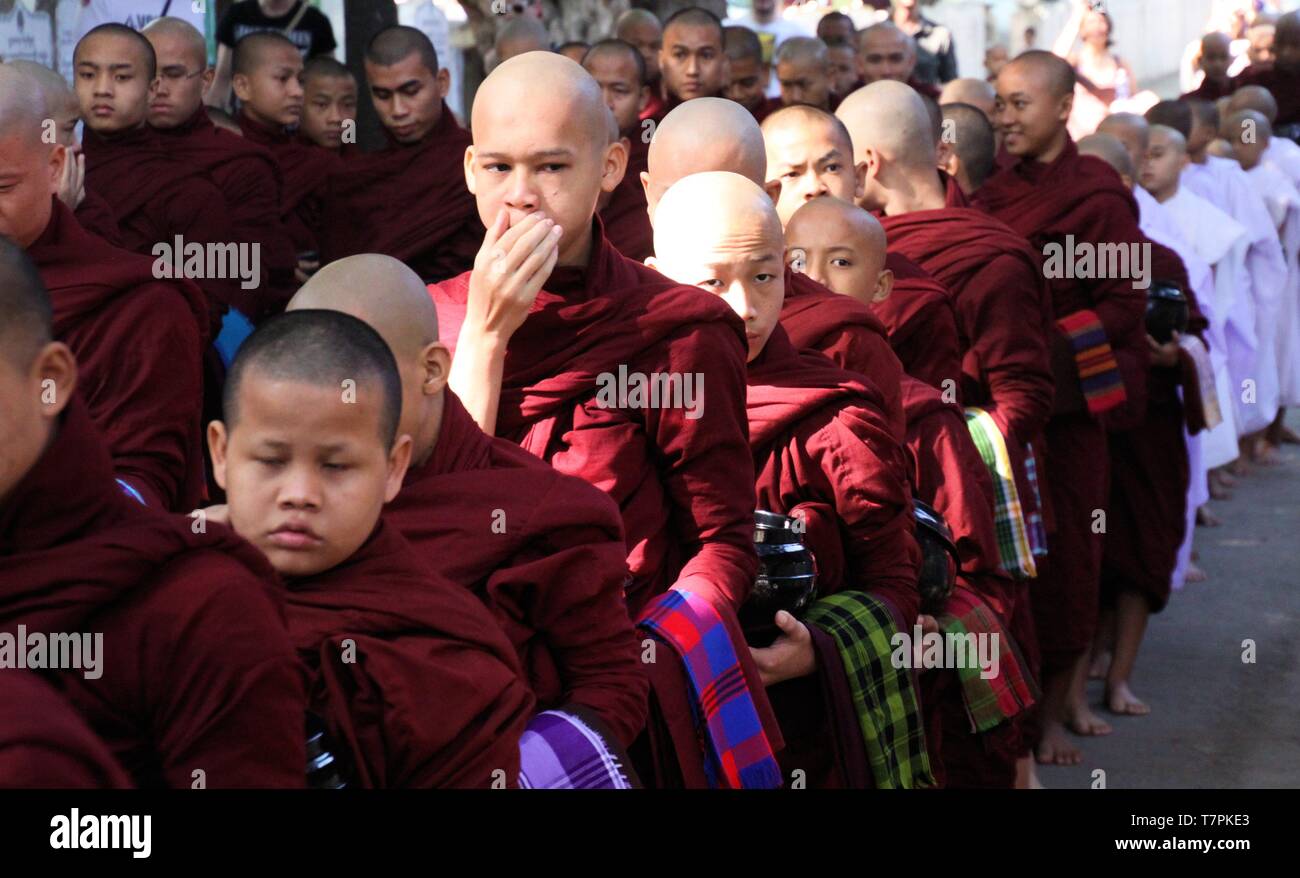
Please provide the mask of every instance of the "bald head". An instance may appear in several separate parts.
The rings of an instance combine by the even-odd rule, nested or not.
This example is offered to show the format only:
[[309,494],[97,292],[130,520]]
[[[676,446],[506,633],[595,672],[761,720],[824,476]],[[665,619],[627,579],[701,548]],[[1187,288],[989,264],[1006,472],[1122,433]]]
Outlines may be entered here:
[[[1128,163],[1132,169],[1131,176],[1140,170],[1148,147],[1150,126],[1144,117],[1131,113],[1116,113],[1107,117],[1098,125],[1097,133],[1119,143],[1125,150],[1128,156]],[[1104,161],[1105,155],[1099,155]]]
[[813,37],[790,37],[783,41],[777,49],[773,59],[774,64],[790,63],[795,64],[816,64],[825,65],[828,59],[826,44],[820,39]]
[[1136,167],[1126,145],[1113,135],[1102,133],[1095,133],[1079,139],[1077,146],[1080,154],[1097,157],[1111,166],[1125,181],[1127,185],[1132,185],[1136,174]]
[[885,230],[879,221],[867,211],[841,199],[824,196],[808,201],[797,209],[786,225],[786,244],[787,260],[792,270],[803,273],[837,293],[850,296],[869,306],[888,298],[892,285],[892,273],[886,270],[887,242]]
[[426,345],[439,340],[438,316],[426,284],[404,263],[387,255],[375,254],[359,254],[328,263],[309,279],[290,300],[286,310],[322,309],[346,313],[370,325],[387,343],[400,363],[418,354]]
[[1003,72],[1010,70],[1035,80],[1055,98],[1061,98],[1073,94],[1077,80],[1073,67],[1066,61],[1050,52],[1039,50],[1030,50],[1019,55],[1003,68]]
[[830,244],[841,237],[851,234],[872,253],[878,254],[883,266],[887,247],[887,236],[882,224],[869,212],[841,199],[823,196],[807,202],[795,212],[788,225],[787,234],[792,246],[804,234],[804,230],[815,226],[821,229],[837,228],[841,230],[840,235],[825,238],[825,243]]
[[57,143],[72,147],[75,143],[75,127],[81,113],[76,95],[63,77],[54,70],[27,60],[13,60],[1,65],[19,74],[28,84],[20,88],[34,90],[39,97],[43,116],[55,122]]
[[1186,102],[1174,100],[1164,100],[1154,105],[1145,114],[1146,121],[1153,126],[1157,125],[1173,129],[1180,133],[1184,140],[1190,136],[1193,123],[1191,110]]
[[106,23],[94,27],[79,40],[74,51],[74,65],[81,60],[83,48],[94,42],[105,39],[120,40],[124,45],[128,45],[146,79],[152,81],[157,75],[157,62],[154,50],[150,42],[138,32],[127,26],[115,23]]
[[203,33],[185,20],[165,15],[149,23],[141,32],[156,49],[162,41],[174,41],[185,49],[186,60],[202,71],[207,68],[207,44]]
[[721,98],[701,97],[682,103],[667,114],[656,130],[649,147],[647,173],[643,178],[652,219],[655,215],[655,205],[667,189],[686,176],[706,172],[725,171],[740,175],[761,187],[766,178],[766,152],[762,131],[751,113],[738,103]]
[[32,69],[38,66],[16,62],[0,63],[0,139],[16,137],[22,142],[37,148],[43,147],[43,123],[47,115],[46,92]]
[[813,127],[824,127],[832,140],[842,149],[846,159],[850,159],[852,152],[852,140],[848,130],[842,121],[834,115],[822,109],[806,105],[793,105],[776,111],[765,118],[760,128],[766,142],[775,136],[790,130],[804,131]]
[[724,51],[728,58],[734,62],[751,61],[758,64],[763,64],[763,52],[761,40],[755,32],[748,27],[740,26],[726,26],[724,30]]
[[429,38],[421,31],[416,28],[407,26],[392,26],[379,31],[367,44],[364,57],[368,63],[382,67],[389,67],[399,64],[414,54],[419,56],[422,65],[432,74],[436,75],[439,71],[439,61],[435,48]]
[[35,266],[22,249],[6,238],[0,236],[0,354],[11,367],[24,371],[31,365],[34,358],[52,338],[52,307],[46,290]]
[[550,42],[549,35],[542,23],[534,18],[525,16],[507,20],[497,31],[494,46],[499,61],[504,61],[529,52],[550,50]]
[[621,14],[615,22],[615,35],[618,39],[630,42],[629,36],[639,29],[644,28],[652,28],[657,31],[661,31],[661,25],[655,14],[645,9],[637,8],[632,8]]
[[233,52],[232,75],[251,76],[277,52],[299,51],[294,43],[278,31],[261,31],[248,34],[237,41]]
[[1149,142],[1152,147],[1159,146],[1177,153],[1186,153],[1186,139],[1179,130],[1163,125],[1151,125],[1149,135]]
[[941,92],[939,100],[940,105],[961,103],[977,108],[987,117],[991,119],[994,110],[996,94],[994,87],[987,80],[971,78],[959,78],[946,83]]
[[1228,104],[1228,109],[1230,113],[1246,110],[1252,110],[1262,115],[1271,124],[1275,122],[1278,114],[1278,105],[1272,93],[1262,86],[1248,85],[1240,88],[1232,94]]
[[944,123],[951,125],[952,138],[947,147],[957,161],[956,165],[948,168],[955,175],[962,190],[968,194],[980,188],[995,169],[997,146],[995,131],[987,116],[977,107],[963,103],[944,104],[940,109]]
[[836,110],[836,115],[849,131],[853,146],[853,159],[855,163],[863,160],[863,151],[869,149],[901,168],[934,170],[936,160],[933,122],[925,104],[915,90],[903,83],[882,79],[867,85],[845,98]]
[[594,140],[604,143],[606,126],[606,108],[599,85],[578,63],[556,53],[540,52],[513,57],[499,64],[484,81],[476,94],[472,111],[472,122],[475,132],[479,129],[480,119],[487,120],[487,113],[494,108],[506,108],[517,116],[521,108],[549,108],[557,104],[573,116],[574,121],[600,136]]
[[890,22],[881,22],[865,28],[858,35],[858,53],[863,80],[869,83],[882,80],[908,81],[914,71],[917,57],[914,39]]

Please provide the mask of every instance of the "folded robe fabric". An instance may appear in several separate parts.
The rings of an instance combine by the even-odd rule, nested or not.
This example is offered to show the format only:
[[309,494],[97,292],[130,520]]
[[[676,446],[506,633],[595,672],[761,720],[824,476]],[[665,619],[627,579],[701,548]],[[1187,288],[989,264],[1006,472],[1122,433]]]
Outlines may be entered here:
[[671,589],[650,602],[638,623],[655,637],[673,648],[683,660],[698,710],[697,720],[708,740],[706,770],[711,786],[744,789],[779,788],[782,784],[781,773],[746,684],[733,644],[717,612],[704,600],[688,591]]
[[1023,515],[1023,510],[1005,441],[997,425],[985,410],[969,406],[965,411],[967,426],[993,482],[995,496],[994,517],[999,554],[1003,569],[1015,579],[1030,579],[1037,576],[1036,565],[1027,527]]
[[244,113],[238,121],[245,137],[252,142],[263,146],[275,159],[283,185],[280,203],[280,217],[298,254],[320,250],[316,232],[320,227],[321,195],[324,185],[330,174],[341,170],[343,161],[338,154],[282,131],[277,131],[252,120]]
[[648,145],[639,127],[622,135],[630,140],[631,148],[627,167],[623,178],[612,194],[608,203],[599,213],[609,240],[623,255],[638,261],[643,261],[653,254],[653,229],[650,223],[645,193],[639,175],[648,169]]
[[956,402],[959,396],[962,376],[958,329],[949,291],[922,268],[900,254],[888,254],[885,266],[894,272],[894,285],[888,298],[869,306],[885,326],[890,344],[907,374],[941,391],[947,391]]
[[520,765],[519,787],[530,789],[630,789],[635,787],[628,775],[626,758],[616,752],[607,735],[602,735],[588,719],[567,711],[547,710],[532,718],[520,739]]
[[967,662],[955,669],[961,682],[962,695],[973,733],[986,732],[1018,716],[1034,704],[1037,694],[1011,636],[996,616],[974,593],[958,587],[950,596],[944,613],[936,618],[941,634],[964,637],[969,634],[979,638],[997,638],[997,674],[988,679],[983,676],[987,670],[970,661],[971,651],[967,651]]
[[914,789],[934,786],[935,782],[930,766],[923,721],[911,670],[896,667],[891,659],[894,649],[890,641],[899,630],[892,611],[882,602],[862,592],[840,592],[815,602],[803,619],[806,624],[815,625],[830,634],[838,644],[858,712],[862,735],[877,789]]

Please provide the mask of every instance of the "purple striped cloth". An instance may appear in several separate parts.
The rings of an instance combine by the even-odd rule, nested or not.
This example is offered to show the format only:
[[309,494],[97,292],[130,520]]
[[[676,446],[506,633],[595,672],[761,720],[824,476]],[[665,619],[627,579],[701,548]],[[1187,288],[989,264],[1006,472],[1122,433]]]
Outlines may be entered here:
[[521,769],[518,786],[527,789],[629,789],[634,788],[621,761],[600,733],[578,716],[557,710],[548,710],[537,715],[530,721],[520,740]]

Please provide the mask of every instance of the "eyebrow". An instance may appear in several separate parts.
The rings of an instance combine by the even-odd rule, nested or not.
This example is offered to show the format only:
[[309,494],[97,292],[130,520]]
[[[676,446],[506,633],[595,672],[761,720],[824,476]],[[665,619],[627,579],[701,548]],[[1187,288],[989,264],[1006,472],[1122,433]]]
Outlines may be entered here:
[[128,62],[126,63],[111,63],[107,65],[102,65],[95,62],[83,60],[77,63],[77,67],[89,67],[97,70],[105,66],[110,70],[133,69],[133,64]]
[[[376,85],[371,86],[372,91],[378,90],[381,91],[393,91],[400,90],[421,82],[420,78],[413,78],[392,87],[388,87]],[[343,77],[336,77],[342,80]]]
[[[567,148],[555,148],[546,150],[540,150],[528,154],[524,159],[536,161],[547,158],[559,158],[570,157],[574,155],[574,151]],[[512,158],[505,153],[495,152],[485,152],[477,154],[480,160],[507,160]]]

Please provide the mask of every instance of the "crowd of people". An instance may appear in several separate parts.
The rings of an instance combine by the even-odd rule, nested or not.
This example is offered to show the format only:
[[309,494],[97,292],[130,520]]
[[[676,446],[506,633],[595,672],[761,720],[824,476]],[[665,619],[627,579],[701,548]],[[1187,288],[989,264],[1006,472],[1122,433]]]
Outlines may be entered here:
[[[979,78],[958,78],[950,35],[903,1],[886,21],[829,13],[808,34],[773,26],[775,3],[755,2],[752,19],[728,24],[706,8],[625,11],[600,40],[557,45],[524,2],[504,9],[467,119],[447,107],[451,78],[429,37],[412,26],[383,27],[366,42],[363,76],[274,25],[236,29],[211,66],[203,33],[178,18],[95,27],[76,45],[73,82],[27,61],[0,63],[0,787],[1034,788],[1036,764],[1079,765],[1083,739],[1113,731],[1103,716],[1148,713],[1132,682],[1146,625],[1183,582],[1196,580],[1194,525],[1215,523],[1206,503],[1295,440],[1284,413],[1300,402],[1300,150],[1300,14],[1276,20],[1267,59],[1228,74],[1239,44],[1216,30],[1200,41],[1197,90],[1135,114],[1110,107],[1132,76],[1104,52],[1101,12],[1079,9],[1084,52],[1028,50]],[[387,145],[367,152],[356,144],[357,105],[368,100],[382,123]],[[1105,114],[1075,138],[1079,93],[1105,101]],[[1087,698],[1089,676],[1105,680],[1100,706]]]

